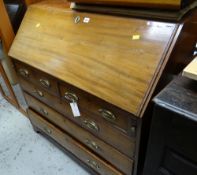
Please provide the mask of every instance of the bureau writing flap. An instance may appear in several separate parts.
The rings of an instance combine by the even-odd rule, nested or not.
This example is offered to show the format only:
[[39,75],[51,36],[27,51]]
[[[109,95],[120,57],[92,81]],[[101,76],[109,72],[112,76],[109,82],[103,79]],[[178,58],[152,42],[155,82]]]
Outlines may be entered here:
[[45,72],[55,77],[73,85],[102,99],[138,116],[141,117],[144,110],[160,74],[159,74],[168,59],[167,53],[173,40],[177,30],[177,25],[172,23],[158,22],[146,20],[90,13],[77,12],[64,8],[60,3],[54,4],[44,3],[37,4],[30,6],[25,16],[21,26],[17,34],[9,53],[10,56]]

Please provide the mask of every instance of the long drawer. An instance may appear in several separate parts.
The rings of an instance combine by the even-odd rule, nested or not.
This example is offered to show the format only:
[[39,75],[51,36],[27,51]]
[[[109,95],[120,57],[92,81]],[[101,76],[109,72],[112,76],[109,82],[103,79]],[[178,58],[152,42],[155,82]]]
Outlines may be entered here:
[[100,99],[73,86],[66,83],[60,83],[59,88],[60,86],[60,93],[62,100],[63,100],[68,104],[74,101],[77,103],[80,108],[85,108],[92,114],[93,118],[102,121],[100,122],[105,122],[111,125],[116,128],[120,129],[122,131],[126,134],[135,137],[136,131],[136,117],[135,117],[131,114],[116,107]]
[[100,158],[95,155],[74,139],[70,136],[60,130],[48,122],[31,110],[29,110],[28,113],[32,124],[48,135],[56,141],[65,148],[76,156],[82,161],[90,167],[100,174],[105,175],[123,175],[123,173],[122,173],[117,170],[112,166],[104,161]]
[[92,150],[98,154],[106,160],[116,166],[116,167],[127,175],[130,175],[132,171],[133,161],[126,156],[121,153],[111,146],[102,141],[94,136],[90,133],[79,127],[75,124],[63,116],[44,104],[40,102],[33,97],[25,93],[25,97],[28,103],[29,107],[33,109],[42,115],[51,122],[67,132],[68,133],[84,144]]
[[131,158],[133,158],[135,147],[135,142],[136,142],[135,138],[131,137],[129,137],[123,134],[118,130],[105,123],[100,123],[99,120],[93,120],[91,116],[91,114],[84,110],[83,112],[84,114],[83,116],[76,118],[72,116],[68,115],[71,111],[70,107],[63,103],[56,97],[51,95],[45,91],[33,85],[28,83],[28,82],[21,79],[20,82],[23,89],[24,90],[32,95],[41,101],[48,105],[54,109],[67,117],[82,127],[89,131],[93,134],[106,142],[117,149],[118,150]]

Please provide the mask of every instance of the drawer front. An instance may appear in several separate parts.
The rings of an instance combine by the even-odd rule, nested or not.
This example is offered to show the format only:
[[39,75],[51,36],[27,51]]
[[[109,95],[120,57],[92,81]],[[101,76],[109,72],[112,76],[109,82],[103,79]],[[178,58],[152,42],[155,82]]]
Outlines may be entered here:
[[31,67],[27,65],[22,63],[15,60],[14,62],[15,64],[16,71],[19,77],[20,77],[28,81],[33,83],[38,86],[44,89],[48,92],[56,96],[58,96],[58,93],[57,82],[54,78],[47,74],[38,70],[34,69]]
[[70,102],[75,101],[77,102],[80,108],[84,108],[90,112],[93,119],[97,119],[101,122],[109,123],[108,124],[118,129],[127,135],[135,137],[136,133],[136,121],[134,116],[114,106],[83,91],[70,85],[63,83],[65,84],[60,84],[60,88],[61,98],[69,104]]
[[13,60],[14,62],[16,72],[20,79],[21,78],[22,78],[27,81],[31,82],[35,82],[35,74],[32,68],[31,67],[24,64],[15,60]]
[[104,175],[123,175],[123,174],[107,163],[95,155],[70,136],[58,129],[54,126],[46,121],[35,113],[33,111],[29,110],[28,113],[31,121],[33,125],[34,125],[46,134],[48,135],[76,156],[82,161],[97,172],[98,173]]
[[71,115],[71,110],[70,106],[66,103],[61,102],[57,97],[51,95],[45,91],[34,86],[30,84],[25,81],[21,80],[21,85],[24,90],[32,95],[41,101],[48,105],[54,109],[67,117],[85,129],[89,131],[94,135],[98,137],[117,149],[118,150],[131,158],[133,158],[135,147],[135,138],[131,138],[123,134],[118,130],[104,123],[100,123],[100,122],[96,120],[92,120],[92,117],[88,117],[91,115],[86,111],[82,111],[84,110],[80,109],[84,115],[76,118]]
[[25,93],[25,96],[29,106],[31,108],[38,112],[50,121],[73,136],[78,140],[105,159],[109,162],[116,166],[117,168],[123,172],[128,175],[130,175],[132,170],[133,160],[129,159],[129,158],[118,151],[114,148],[97,138],[87,131],[79,127],[68,119],[56,112],[55,111],[44,104],[40,102],[31,96]]

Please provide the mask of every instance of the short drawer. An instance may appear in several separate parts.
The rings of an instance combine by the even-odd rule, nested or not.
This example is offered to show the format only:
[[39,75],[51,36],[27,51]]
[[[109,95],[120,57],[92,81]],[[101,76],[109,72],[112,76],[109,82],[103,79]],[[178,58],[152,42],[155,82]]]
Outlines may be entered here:
[[34,112],[30,110],[29,109],[28,113],[31,121],[33,125],[40,129],[43,132],[48,135],[73,154],[79,159],[89,166],[89,167],[93,169],[98,173],[104,175],[122,175],[124,174],[120,172],[103,160],[84,147],[83,145],[78,142],[70,136],[60,130],[45,120]]
[[14,62],[16,72],[20,79],[21,78],[22,78],[27,81],[31,82],[35,82],[35,74],[32,68],[29,66],[25,64],[15,60],[13,60]]
[[133,160],[124,155],[111,146],[109,145],[97,138],[87,131],[78,126],[65,117],[55,111],[49,107],[35,99],[35,98],[25,93],[25,97],[28,103],[29,107],[33,109],[42,115],[51,122],[70,134],[85,145],[98,154],[106,160],[117,167],[117,168],[123,172],[127,175],[131,174],[133,164]]
[[15,60],[14,62],[16,70],[17,73],[19,77],[24,79],[25,80],[35,84],[36,85],[44,89],[48,92],[56,96],[58,96],[58,90],[57,83],[56,79],[49,75],[43,72],[33,68],[25,64]]
[[25,81],[24,80],[21,84],[21,85],[24,90],[32,95],[38,99],[51,107],[76,123],[80,126],[89,131],[94,135],[105,141],[107,143],[114,147],[122,153],[126,155],[131,158],[133,158],[134,154],[136,139],[132,137],[129,137],[121,132],[115,128],[111,126],[106,124],[106,122],[102,122],[102,123],[95,119],[94,120],[89,116],[92,115],[85,110],[81,109],[83,115],[77,118],[73,117],[70,106],[66,103],[64,103],[59,99],[56,97],[51,95],[45,91]]
[[136,122],[135,117],[131,114],[116,107],[100,99],[81,90],[68,84],[64,83],[63,82],[60,86],[61,98],[67,102],[68,104],[73,101],[77,102],[80,108],[84,108],[90,112],[93,119],[96,119],[102,122],[104,122],[118,129],[126,134],[130,136],[134,136],[135,138],[136,132]]

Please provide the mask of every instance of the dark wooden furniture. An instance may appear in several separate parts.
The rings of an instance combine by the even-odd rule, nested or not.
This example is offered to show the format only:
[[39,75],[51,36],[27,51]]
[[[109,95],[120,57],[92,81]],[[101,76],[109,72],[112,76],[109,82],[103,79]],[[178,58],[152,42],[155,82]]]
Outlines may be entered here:
[[[150,100],[158,85],[158,83],[164,75],[164,71],[177,44],[182,37],[183,32],[186,32],[180,23],[172,23],[142,19],[137,19],[120,16],[80,12],[67,9],[67,4],[62,1],[46,1],[30,6],[27,12],[9,53],[14,60],[15,68],[29,106],[29,117],[36,131],[41,131],[60,144],[96,173],[103,175],[117,175],[121,174],[130,175],[137,174],[141,132],[145,131],[142,127],[142,123],[149,118],[147,111],[150,107]],[[78,114],[77,108],[79,107],[80,115]],[[190,47],[187,52],[192,52]],[[189,42],[193,42],[194,38]]]
[[143,175],[185,175],[197,175],[197,141],[196,137],[197,131],[197,83],[196,81],[181,77],[178,77],[171,83],[160,93],[154,99],[155,104],[149,142],[145,166]]
[[194,1],[194,0],[159,0],[68,0],[68,1],[80,3],[99,4],[116,5],[128,6],[141,7],[147,8],[168,9],[176,9],[176,10],[181,8],[185,6]]
[[5,6],[9,17],[14,31],[16,33],[18,29],[23,18],[24,14],[26,10],[26,6],[23,0],[4,0]]

